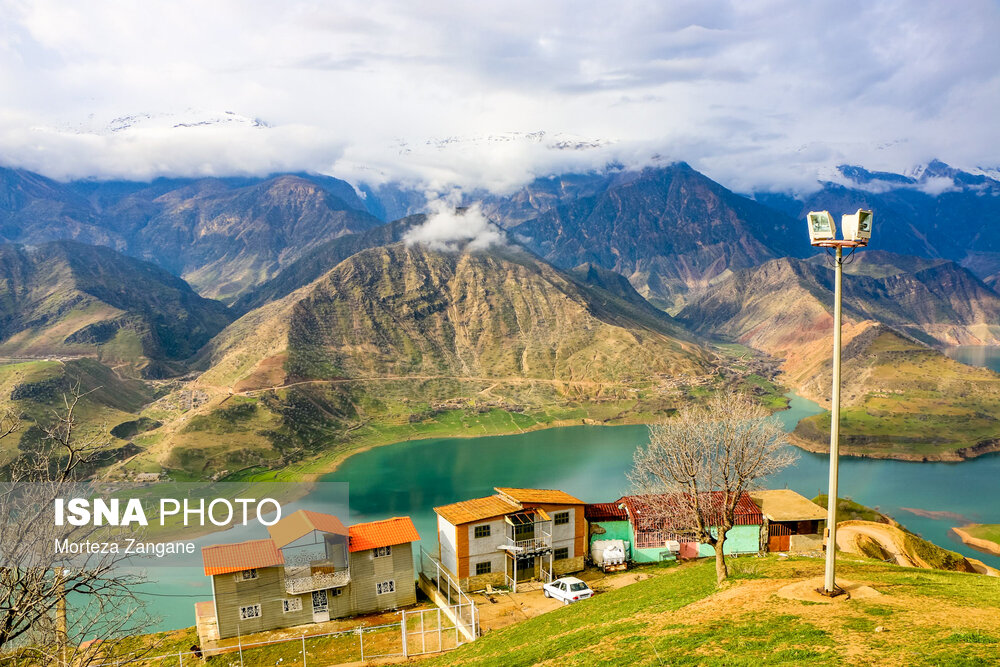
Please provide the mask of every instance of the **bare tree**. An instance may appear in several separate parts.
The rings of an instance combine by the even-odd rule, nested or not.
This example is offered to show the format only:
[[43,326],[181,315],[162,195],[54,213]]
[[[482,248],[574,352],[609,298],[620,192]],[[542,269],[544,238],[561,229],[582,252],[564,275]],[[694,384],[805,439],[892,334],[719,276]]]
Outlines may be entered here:
[[[39,451],[22,454],[8,466],[0,488],[0,657],[23,664],[83,666],[114,661],[125,665],[144,651],[130,638],[147,631],[152,622],[134,588],[142,578],[122,571],[127,553],[86,553],[70,556],[56,548],[64,542],[119,543],[130,534],[126,528],[59,525],[52,518],[56,498],[88,497],[93,490],[80,479],[106,462],[108,439],[104,433],[81,435],[76,414],[84,395],[76,384],[49,423],[41,426],[43,433]],[[8,436],[20,426],[18,418],[8,410],[0,419],[0,438]]]
[[705,405],[690,405],[680,409],[672,419],[652,426],[650,444],[635,451],[633,468],[627,475],[641,500],[644,526],[712,546],[715,550],[717,579],[720,583],[729,575],[723,551],[726,537],[736,523],[738,505],[746,492],[758,486],[763,479],[790,465],[796,458],[787,445],[785,433],[777,419],[765,408],[748,395],[728,389],[715,394]]

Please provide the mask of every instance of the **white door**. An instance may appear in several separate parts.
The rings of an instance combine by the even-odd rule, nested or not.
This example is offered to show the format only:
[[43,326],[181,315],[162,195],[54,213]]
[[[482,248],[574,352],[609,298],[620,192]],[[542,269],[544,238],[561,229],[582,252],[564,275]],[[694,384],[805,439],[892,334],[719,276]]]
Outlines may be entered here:
[[330,620],[328,598],[326,589],[312,592],[313,622],[324,622]]

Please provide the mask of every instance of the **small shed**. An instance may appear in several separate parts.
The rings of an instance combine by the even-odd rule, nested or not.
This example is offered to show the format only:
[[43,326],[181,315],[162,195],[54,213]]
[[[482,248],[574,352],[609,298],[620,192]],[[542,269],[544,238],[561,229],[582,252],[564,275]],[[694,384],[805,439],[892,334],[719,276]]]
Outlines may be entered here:
[[622,505],[618,502],[589,504],[585,506],[585,517],[589,526],[588,533],[588,543],[592,543],[597,540],[609,540],[618,539],[628,541],[632,539],[627,513]]
[[767,552],[802,552],[822,549],[827,514],[826,510],[796,492],[788,489],[752,491],[751,496],[760,508],[764,518],[764,524],[761,531],[761,541]]

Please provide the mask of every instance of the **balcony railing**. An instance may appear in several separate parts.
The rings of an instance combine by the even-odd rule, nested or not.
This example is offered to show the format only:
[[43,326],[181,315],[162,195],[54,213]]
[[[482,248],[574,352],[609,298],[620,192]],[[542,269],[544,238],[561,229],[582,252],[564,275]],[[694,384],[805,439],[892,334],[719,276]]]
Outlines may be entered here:
[[551,536],[547,535],[543,535],[539,537],[517,540],[508,536],[502,548],[520,553],[535,553],[551,549]]
[[286,571],[285,589],[288,594],[302,594],[315,591],[346,586],[350,581],[350,573],[348,568],[333,572],[326,572],[300,576],[290,575]]

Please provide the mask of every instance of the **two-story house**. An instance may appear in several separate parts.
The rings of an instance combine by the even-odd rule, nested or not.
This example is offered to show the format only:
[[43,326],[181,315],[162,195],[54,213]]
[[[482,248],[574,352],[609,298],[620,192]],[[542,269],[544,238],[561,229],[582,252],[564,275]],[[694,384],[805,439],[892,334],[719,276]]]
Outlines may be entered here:
[[438,557],[442,565],[465,591],[482,589],[489,585],[508,585],[515,590],[518,583],[533,579],[547,581],[564,574],[583,570],[586,551],[586,525],[583,501],[559,490],[498,488],[496,495],[464,501],[435,508],[438,518]]
[[412,543],[420,539],[409,516],[345,527],[336,516],[299,509],[268,528],[270,538],[239,543],[209,546],[202,549],[205,575],[212,578],[214,608],[220,638],[392,609],[416,603]]

